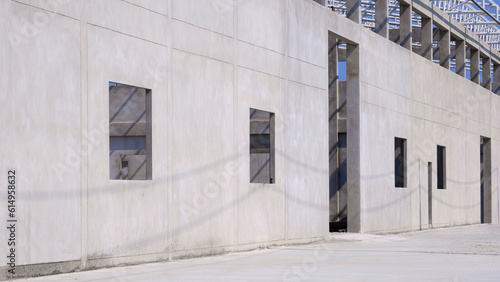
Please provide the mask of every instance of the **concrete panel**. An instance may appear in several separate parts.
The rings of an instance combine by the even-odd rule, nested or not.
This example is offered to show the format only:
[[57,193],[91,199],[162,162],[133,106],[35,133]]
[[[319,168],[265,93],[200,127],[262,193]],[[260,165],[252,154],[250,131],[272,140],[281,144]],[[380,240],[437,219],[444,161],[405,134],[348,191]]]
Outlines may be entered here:
[[173,141],[173,199],[176,204],[173,208],[173,216],[175,223],[172,230],[176,247],[181,250],[186,249],[209,248],[232,245],[234,238],[234,215],[233,211],[234,199],[234,176],[231,171],[234,166],[233,134],[233,66],[222,62],[180,51],[174,51],[173,56],[174,71],[173,76],[173,91],[183,95],[175,95],[173,103],[174,132]]
[[[360,70],[361,79],[367,83],[389,91],[405,97],[410,97],[411,93],[407,83],[410,83],[412,78],[410,76],[411,66],[402,62],[408,61],[412,53],[395,44],[390,44],[388,40],[381,38],[372,33],[367,33],[362,41],[367,43],[361,46],[362,49],[360,63]],[[404,79],[406,77],[409,79]]]
[[141,0],[123,0],[124,2],[128,2],[140,7],[142,7],[157,13],[159,13],[163,15],[169,15],[168,10],[168,1],[161,1]]
[[[166,31],[167,25],[166,17],[144,8],[140,8],[135,5],[125,2],[117,0],[102,1],[96,0],[88,0],[87,5],[88,10],[87,17],[88,22],[95,25],[100,26],[116,31],[127,34],[163,45],[167,45]],[[144,26],[153,26],[156,28],[144,28]]]
[[[238,103],[236,124],[237,132],[237,152],[238,156],[237,175],[238,186],[237,205],[237,220],[238,224],[237,235],[238,244],[259,243],[264,244],[268,242],[286,238],[286,223],[285,208],[287,199],[285,189],[286,178],[284,170],[285,165],[284,130],[294,120],[284,115],[281,102],[282,98],[282,86],[283,80],[274,76],[242,68],[238,68]],[[249,147],[249,138],[250,126],[248,113],[250,108],[271,112],[275,114],[275,184],[250,184],[249,174],[250,170]]]
[[[398,137],[408,139],[407,148],[411,148],[413,141],[410,137],[410,129],[407,125],[410,120],[409,116],[400,113],[394,112],[382,107],[362,102],[361,109],[360,131],[361,135],[361,146],[360,153],[363,159],[370,158],[378,162],[361,162],[361,215],[363,232],[370,232],[381,231],[381,225],[384,229],[393,231],[411,228],[411,196],[415,188],[412,184],[412,173],[408,174],[408,188],[395,188],[394,171],[394,138]],[[410,163],[408,167],[409,172],[413,170],[414,164]],[[362,86],[362,92],[366,89]]]
[[179,0],[172,0],[172,14],[173,18],[199,27],[205,29],[231,37],[233,37],[234,31],[233,17],[234,17],[234,0],[222,0],[218,1],[208,0],[191,1]]
[[[165,108],[167,104],[166,96],[167,82],[155,71],[167,67],[166,48],[156,44],[97,27],[89,26],[88,35],[89,76],[88,77],[89,105],[102,105],[99,107],[89,106],[88,121],[88,130],[93,147],[88,157],[89,168],[88,195],[88,214],[86,218],[88,222],[88,254],[90,258],[107,258],[168,252],[170,243],[167,239],[167,225],[168,221],[167,210],[167,159],[158,156],[167,156],[167,149],[163,141],[168,139],[167,131],[164,130],[166,117]],[[153,180],[137,181],[109,180],[109,124],[109,81],[150,89],[152,93],[152,130],[154,138],[152,146]]]
[[[183,1],[109,0],[67,1],[56,11],[52,1],[0,1],[0,59],[0,100],[6,108],[1,114],[2,170],[16,169],[18,174],[19,202],[19,262],[28,275],[141,262],[213,254],[279,244],[310,242],[328,235],[328,86],[342,89],[339,99],[347,104],[339,109],[338,131],[347,133],[348,229],[354,232],[393,232],[476,223],[480,221],[480,187],[479,136],[492,138],[492,222],[499,221],[498,182],[500,131],[499,96],[435,63],[383,38],[353,21],[359,19],[359,9],[352,10],[348,20],[309,0]],[[139,181],[110,180],[110,135],[125,134],[124,127],[134,121],[109,126],[109,81],[151,89],[152,179]],[[249,108],[275,113],[275,184],[250,184]],[[328,76],[328,34],[349,43],[339,55],[347,64],[347,82],[333,83],[334,75]],[[408,139],[407,188],[394,188],[394,137]],[[489,56],[490,48],[469,32],[451,23],[451,36],[463,38],[468,45]],[[437,145],[446,147],[446,189],[437,189]],[[424,45],[432,40],[432,4],[413,1],[417,11],[429,16]],[[429,200],[427,165],[433,163],[431,196]],[[131,134],[141,137],[145,127],[142,121]],[[435,22],[446,29],[446,18]],[[498,52],[493,52],[493,63],[499,60]],[[429,207],[432,206],[432,226],[429,221]],[[361,1],[349,1],[350,9]],[[6,233],[0,233],[0,240],[6,240]],[[0,268],[0,278],[5,272],[6,266]]]
[[[324,8],[311,1],[292,1],[288,0],[288,26],[289,54],[290,57],[325,68],[327,64],[327,34],[325,26]],[[313,49],[309,46],[315,46]]]
[[[79,0],[48,0],[44,1],[36,0],[20,0],[16,2],[22,3],[35,8],[39,8],[35,14],[31,18],[27,18],[29,22],[33,24],[38,23],[44,25],[45,19],[49,19],[47,25],[51,20],[55,14],[63,15],[69,17],[76,19],[80,19],[80,9],[84,9],[86,4],[85,1]],[[50,16],[47,18],[46,16]]]
[[[0,37],[4,38],[0,43],[0,55],[2,75],[0,82],[0,100],[4,108],[0,113],[1,139],[3,149],[0,154],[1,162],[0,166],[6,180],[8,170],[16,170],[16,222],[16,264],[36,264],[51,261],[66,261],[77,260],[81,257],[80,170],[80,155],[81,151],[80,132],[81,113],[80,108],[80,23],[70,18],[55,14],[51,15],[50,23],[33,30],[28,38],[18,31],[26,30],[26,19],[33,19],[45,14],[45,10],[9,1],[1,1],[0,6]],[[1,232],[0,238],[5,242],[0,248],[0,252],[5,259],[8,253],[8,232]],[[6,208],[0,217],[5,223],[8,218],[7,207],[7,189],[2,197]],[[8,40],[16,36],[22,39],[18,43]]]
[[[284,56],[278,53],[253,45],[244,42],[238,41],[238,50],[239,54],[241,54],[238,58],[238,65],[243,67],[279,77],[283,71],[283,66]],[[258,60],[254,59],[256,58],[261,58]]]
[[284,2],[280,0],[238,0],[238,39],[279,53],[283,53],[283,30],[284,16],[282,15]]
[[327,83],[327,79],[326,74],[324,69],[311,64],[306,63],[292,58],[288,59],[288,76],[290,80],[296,82],[323,89],[326,89]]
[[323,91],[314,89],[309,87],[291,82],[289,86],[290,91],[287,100],[287,113],[294,113],[294,122],[287,124],[285,130],[288,153],[284,156],[287,163],[287,197],[288,203],[286,220],[288,227],[288,238],[307,238],[325,236],[328,231],[328,142],[327,134],[328,119],[327,97]]
[[[172,44],[173,48],[212,58],[226,62],[232,63],[234,59],[233,42],[232,38],[191,25],[180,21],[174,20],[172,23]],[[217,42],[217,44],[212,44],[213,42]]]

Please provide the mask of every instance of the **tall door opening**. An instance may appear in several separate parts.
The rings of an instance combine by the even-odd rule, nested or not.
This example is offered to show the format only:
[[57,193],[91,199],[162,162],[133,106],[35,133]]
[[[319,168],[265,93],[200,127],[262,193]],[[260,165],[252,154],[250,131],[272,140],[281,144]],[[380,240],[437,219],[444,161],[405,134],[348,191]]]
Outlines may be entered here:
[[348,200],[347,189],[347,112],[346,102],[347,82],[347,67],[346,58],[347,44],[343,42],[330,33],[329,36],[329,141],[330,157],[329,172],[330,176],[329,185],[329,196],[330,206],[329,223],[331,232],[347,230],[347,204]]
[[432,162],[428,162],[428,220],[429,228],[432,228]]
[[[359,106],[359,93],[360,89],[359,72],[360,49],[358,45],[329,31],[328,42],[329,115],[329,223],[330,231],[361,232],[360,185],[360,144],[359,123],[360,119]],[[346,174],[349,169],[350,175]]]
[[480,203],[481,223],[492,223],[492,208],[491,193],[492,195],[491,186],[491,142],[490,138],[481,137],[480,144],[480,179],[481,177],[480,186]]

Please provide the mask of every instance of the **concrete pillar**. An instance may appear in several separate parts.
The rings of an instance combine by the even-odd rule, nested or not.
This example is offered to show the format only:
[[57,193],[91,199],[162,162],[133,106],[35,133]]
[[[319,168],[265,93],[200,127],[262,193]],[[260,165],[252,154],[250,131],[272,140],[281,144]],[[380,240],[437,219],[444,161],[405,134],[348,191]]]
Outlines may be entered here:
[[338,187],[337,173],[338,165],[338,114],[338,100],[337,102],[339,84],[338,61],[338,39],[333,34],[329,33],[328,40],[329,47],[328,60],[329,88],[329,157],[329,219],[331,223],[339,220],[338,215],[338,193],[337,195]]
[[440,41],[439,46],[439,57],[440,65],[445,68],[449,70],[450,68],[450,37],[451,35],[449,30],[445,30],[441,29],[439,31],[439,37]]
[[433,23],[432,19],[422,17],[421,22],[421,38],[422,52],[422,56],[426,58],[431,61],[433,60],[433,51],[432,47],[433,39]]
[[375,9],[375,32],[385,38],[388,38],[389,25],[388,20],[388,0],[376,0]]
[[361,23],[361,0],[347,0],[346,3],[346,17],[357,23]]
[[456,73],[464,78],[466,74],[466,45],[464,40],[455,40],[455,57]]
[[408,5],[400,3],[400,45],[409,50],[411,50],[412,46],[412,10],[410,5]]
[[480,83],[480,54],[479,50],[470,48],[470,80],[478,84]]
[[349,44],[347,46],[347,122],[347,138],[348,142],[347,151],[347,161],[348,201],[347,209],[348,225],[348,232],[362,232],[361,219],[361,209],[360,202],[361,198],[360,179],[360,146],[361,142],[360,127],[360,79],[359,75],[360,61],[360,49],[359,45]]
[[491,91],[491,61],[492,63],[491,57],[485,57],[487,58],[483,58],[482,65],[482,86],[487,89]]
[[496,64],[494,64],[493,69],[493,80],[494,80],[492,88],[492,92],[496,94],[500,94],[500,65]]

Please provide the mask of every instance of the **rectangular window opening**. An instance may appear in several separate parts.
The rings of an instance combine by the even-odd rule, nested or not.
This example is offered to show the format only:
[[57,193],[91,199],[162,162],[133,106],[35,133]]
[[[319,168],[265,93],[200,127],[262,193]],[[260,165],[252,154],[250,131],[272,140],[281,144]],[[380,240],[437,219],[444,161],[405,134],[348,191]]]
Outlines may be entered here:
[[440,189],[446,189],[446,147],[437,145],[437,188]]
[[117,180],[148,180],[152,179],[152,158],[151,153],[152,141],[151,137],[152,133],[151,110],[151,90],[112,82],[109,82],[109,155],[110,179]]
[[412,11],[412,41],[412,51],[418,55],[422,55],[422,25],[422,18],[419,14],[414,11]]
[[457,43],[456,39],[452,36],[450,36],[450,71],[457,73],[457,56],[456,51],[457,53],[457,47],[459,43]]
[[432,43],[433,57],[433,61],[434,63],[439,65],[440,63],[440,47],[441,43],[440,38],[440,29],[435,25],[433,25],[432,30]]
[[407,150],[406,139],[396,137],[395,140],[395,187],[402,188],[407,188]]
[[272,184],[275,183],[274,166],[274,113],[254,109],[250,109],[250,183],[268,183]]

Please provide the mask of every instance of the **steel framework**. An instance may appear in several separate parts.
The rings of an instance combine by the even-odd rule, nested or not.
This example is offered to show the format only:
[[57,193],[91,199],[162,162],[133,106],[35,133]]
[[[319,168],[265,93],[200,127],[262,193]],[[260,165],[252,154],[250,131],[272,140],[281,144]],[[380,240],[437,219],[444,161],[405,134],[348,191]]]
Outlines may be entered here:
[[[492,0],[452,0],[448,1],[429,1],[479,36],[484,41],[488,43],[493,49],[500,50],[500,7]],[[375,5],[376,1],[372,0],[361,0],[362,19],[362,23],[366,28],[375,29]],[[399,18],[400,14],[399,7],[399,2],[396,0],[389,0],[389,28],[399,28]],[[329,0],[327,6],[338,14],[346,16],[346,0]],[[413,26],[420,27],[420,16],[413,12]]]

